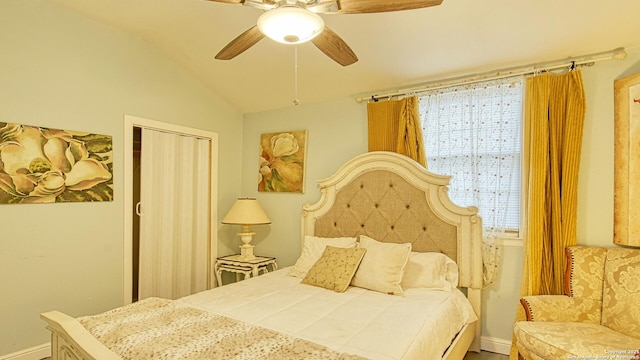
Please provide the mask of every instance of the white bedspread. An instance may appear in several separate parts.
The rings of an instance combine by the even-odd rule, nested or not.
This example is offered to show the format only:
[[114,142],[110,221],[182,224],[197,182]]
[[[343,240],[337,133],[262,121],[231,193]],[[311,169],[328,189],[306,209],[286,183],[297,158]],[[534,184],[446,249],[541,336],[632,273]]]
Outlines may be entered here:
[[383,294],[351,286],[345,293],[337,293],[322,288],[301,284],[299,278],[289,276],[286,268],[271,273],[196,294],[177,300],[193,307],[261,326],[323,345],[340,352],[350,353],[373,359],[440,359],[455,335],[466,324],[476,321],[477,317],[468,301],[460,291],[445,292],[422,289],[407,289],[403,297]]

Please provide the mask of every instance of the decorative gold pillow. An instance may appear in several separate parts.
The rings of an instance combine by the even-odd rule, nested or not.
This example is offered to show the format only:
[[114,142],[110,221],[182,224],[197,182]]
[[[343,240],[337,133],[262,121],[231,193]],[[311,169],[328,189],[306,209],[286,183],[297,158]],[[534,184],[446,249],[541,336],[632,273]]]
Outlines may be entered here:
[[326,238],[306,235],[304,239],[302,251],[294,266],[289,270],[289,275],[301,278],[304,278],[307,272],[320,257],[322,254],[326,246],[330,246],[342,248],[356,248],[356,237],[348,237]]
[[301,283],[321,287],[338,292],[344,292],[348,287],[366,251],[364,248],[340,248],[327,246],[320,257],[309,270]]

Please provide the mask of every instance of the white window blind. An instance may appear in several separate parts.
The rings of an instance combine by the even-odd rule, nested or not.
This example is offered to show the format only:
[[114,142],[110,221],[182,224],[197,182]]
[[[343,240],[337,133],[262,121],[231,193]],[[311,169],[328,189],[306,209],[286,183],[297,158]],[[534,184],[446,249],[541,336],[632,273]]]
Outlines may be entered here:
[[477,206],[486,231],[491,232],[518,231],[520,227],[520,172],[523,80],[521,76],[509,78],[428,91],[419,96],[420,110],[428,169],[432,172],[452,176],[449,192],[452,201],[461,206]]

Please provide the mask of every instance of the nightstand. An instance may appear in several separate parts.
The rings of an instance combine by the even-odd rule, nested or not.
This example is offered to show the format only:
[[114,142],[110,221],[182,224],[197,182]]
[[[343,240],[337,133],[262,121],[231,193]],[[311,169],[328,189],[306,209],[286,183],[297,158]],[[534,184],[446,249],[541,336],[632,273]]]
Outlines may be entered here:
[[237,281],[241,280],[239,275],[244,274],[244,279],[247,279],[253,276],[257,276],[261,273],[267,273],[270,265],[272,271],[277,270],[277,266],[276,259],[273,257],[256,256],[255,259],[247,260],[241,260],[239,254],[230,255],[217,258],[215,265],[215,272],[217,280],[219,286],[222,285],[221,277],[222,271],[235,272]]

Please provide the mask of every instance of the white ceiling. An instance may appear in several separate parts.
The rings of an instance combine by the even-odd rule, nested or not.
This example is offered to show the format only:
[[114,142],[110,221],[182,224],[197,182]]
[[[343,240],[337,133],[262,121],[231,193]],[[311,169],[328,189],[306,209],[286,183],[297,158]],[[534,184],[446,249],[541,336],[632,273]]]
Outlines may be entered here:
[[[440,6],[415,10],[381,14],[321,15],[327,25],[345,40],[360,59],[355,64],[343,67],[332,61],[311,43],[298,45],[298,97],[301,103],[318,102],[402,87],[431,80],[611,50],[618,47],[640,47],[640,33],[637,26],[640,13],[640,0],[444,0]],[[216,53],[238,35],[254,25],[262,11],[253,8],[201,0],[49,0],[75,11],[138,36],[159,49],[203,81],[206,86],[245,113],[292,106],[294,95],[294,48],[266,38],[236,58],[228,61],[214,60]]]

